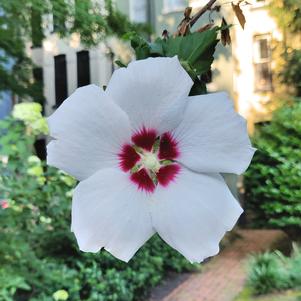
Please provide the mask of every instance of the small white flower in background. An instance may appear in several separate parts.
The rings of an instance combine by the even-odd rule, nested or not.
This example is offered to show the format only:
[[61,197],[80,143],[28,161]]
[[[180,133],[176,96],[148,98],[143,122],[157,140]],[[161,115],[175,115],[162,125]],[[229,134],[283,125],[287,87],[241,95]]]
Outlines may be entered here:
[[5,167],[7,165],[9,161],[9,157],[6,155],[0,155],[0,161]]
[[34,155],[32,155],[27,158],[28,163],[39,165],[41,165],[41,160],[39,159],[40,158]]
[[31,132],[35,135],[44,134],[48,134],[48,128],[47,123],[45,119],[42,115],[42,107],[39,103],[29,102],[27,103],[20,103],[15,105],[13,110],[12,115],[15,119],[22,120],[30,131]]
[[42,107],[39,103],[25,102],[26,103],[21,103],[17,104],[14,106],[12,114],[14,118],[21,120],[23,120],[25,122],[34,122],[42,117],[41,113],[42,111]]
[[46,181],[46,179],[44,176],[44,172],[41,160],[36,156],[34,155],[28,157],[27,162],[29,163],[29,167],[27,169],[27,173],[28,175],[36,177],[37,180],[40,185],[44,185]]
[[234,111],[232,102],[224,92],[188,97],[193,82],[182,67],[177,57],[172,58],[151,58],[130,63],[127,68],[121,68],[115,71],[105,91],[94,85],[79,88],[66,100],[48,120],[51,136],[55,139],[48,144],[48,164],[58,167],[77,178],[80,182],[74,191],[72,210],[72,228],[81,250],[91,252],[98,252],[102,247],[121,260],[128,261],[143,244],[156,232],[170,245],[192,262],[199,262],[219,252],[219,242],[226,232],[231,230],[243,210],[230,192],[220,173],[242,173],[248,167],[254,152],[248,137],[245,120]]
[[64,301],[68,300],[69,296],[68,292],[66,290],[60,289],[62,290],[59,290],[54,293],[53,292],[53,297],[55,301]]
[[117,37],[113,36],[109,36],[111,37],[106,38],[105,42],[107,46],[111,49],[115,56],[115,58],[119,60],[125,64],[129,63],[134,57],[134,52],[133,52],[131,47],[130,47],[129,43],[125,42]]

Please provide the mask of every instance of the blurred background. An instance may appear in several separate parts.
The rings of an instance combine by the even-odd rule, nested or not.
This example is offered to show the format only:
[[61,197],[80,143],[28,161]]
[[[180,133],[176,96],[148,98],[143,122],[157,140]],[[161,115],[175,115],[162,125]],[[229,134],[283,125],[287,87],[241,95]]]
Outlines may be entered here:
[[[134,53],[124,35],[134,31],[150,41],[161,35],[164,29],[172,35],[183,18],[185,7],[190,6],[194,14],[209,1],[200,0],[0,0],[0,301],[54,301],[58,300],[117,301],[193,301],[301,301],[301,105],[301,0],[291,0],[216,1],[222,8],[206,12],[193,28],[197,29],[215,20],[220,25],[222,15],[230,26],[231,45],[218,44],[213,65],[205,79],[209,92],[225,90],[231,94],[236,110],[247,119],[249,132],[257,151],[250,167],[243,177],[226,176],[229,186],[246,210],[236,229],[227,235],[221,244],[222,250],[219,255],[200,265],[192,265],[155,236],[146,244],[128,264],[122,263],[104,251],[99,254],[80,253],[70,229],[70,207],[75,180],[61,171],[45,166],[47,135],[48,131],[45,116],[49,116],[76,88],[93,83],[104,87],[121,61],[124,65],[134,59]],[[246,20],[244,30],[239,24],[233,5],[239,5]]]

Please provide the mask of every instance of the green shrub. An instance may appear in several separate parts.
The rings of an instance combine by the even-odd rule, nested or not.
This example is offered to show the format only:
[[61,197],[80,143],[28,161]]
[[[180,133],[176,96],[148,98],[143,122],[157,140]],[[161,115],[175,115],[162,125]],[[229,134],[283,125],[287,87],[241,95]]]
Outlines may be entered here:
[[291,257],[287,257],[278,251],[271,253],[267,252],[262,254],[252,256],[249,263],[249,270],[247,284],[251,289],[254,294],[265,294],[273,291],[294,288],[301,288],[301,250],[295,245]]
[[280,74],[281,82],[286,85],[290,85],[290,86],[294,87],[296,95],[300,97],[301,95],[301,76],[300,72],[301,62],[301,50],[299,49],[291,49],[291,51],[287,52],[285,57],[285,61],[286,63],[283,67],[283,69]]
[[[70,215],[72,191],[77,181],[64,173],[48,167],[33,154],[33,144],[35,136],[45,132],[45,125],[39,114],[32,120],[30,115],[17,112],[18,120],[10,118],[0,123],[0,202],[5,202],[6,206],[0,207],[0,300],[9,301],[43,301],[66,300],[77,301],[81,300],[92,301],[122,301],[141,300],[151,287],[159,283],[168,271],[176,271],[189,270],[194,267],[180,255],[155,236],[144,246],[128,264],[123,263],[104,251],[98,254],[84,253],[79,251],[72,233],[70,231]],[[41,126],[37,126],[36,119]]]
[[268,293],[274,290],[284,289],[288,287],[288,278],[286,274],[282,269],[279,263],[278,255],[275,253],[265,253],[257,256],[254,256],[251,260],[251,268],[248,275],[248,286],[250,286],[255,294],[263,294]]
[[300,234],[301,224],[301,152],[301,103],[297,102],[291,106],[285,106],[275,113],[271,122],[261,127],[256,133],[254,139],[254,146],[258,148],[251,165],[245,175],[244,179],[246,203],[247,209],[251,210],[254,215],[254,223],[258,226],[267,226],[283,228],[293,234]]

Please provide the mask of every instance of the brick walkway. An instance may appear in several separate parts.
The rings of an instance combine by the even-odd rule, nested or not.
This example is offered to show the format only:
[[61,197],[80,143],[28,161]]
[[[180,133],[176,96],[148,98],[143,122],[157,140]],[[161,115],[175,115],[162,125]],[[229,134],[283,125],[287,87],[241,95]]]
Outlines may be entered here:
[[204,265],[204,269],[199,273],[194,273],[188,276],[163,298],[153,296],[149,301],[232,301],[236,295],[240,292],[244,285],[246,276],[245,265],[246,259],[250,253],[261,252],[265,250],[271,249],[288,240],[283,232],[276,230],[239,230],[238,233],[242,238],[238,239],[224,250],[217,256],[208,263]]

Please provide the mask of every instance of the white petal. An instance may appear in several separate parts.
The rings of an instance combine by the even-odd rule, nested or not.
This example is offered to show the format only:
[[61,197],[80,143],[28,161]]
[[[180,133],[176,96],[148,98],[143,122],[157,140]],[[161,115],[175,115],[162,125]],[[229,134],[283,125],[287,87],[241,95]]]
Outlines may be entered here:
[[48,119],[50,130],[50,135],[55,138],[47,147],[47,163],[63,170],[80,180],[85,179],[101,168],[112,167],[118,164],[118,154],[123,144],[130,141],[130,125],[127,115],[114,102],[109,99],[100,88],[94,85],[89,85],[76,90]]
[[246,122],[240,115],[235,112],[232,102],[226,93],[222,92],[190,97],[189,98],[183,121],[173,133],[175,139],[179,142],[180,156],[179,161],[189,168],[199,172],[204,172],[231,173],[240,174],[244,172],[249,165],[255,150],[251,145],[250,140],[248,136]]
[[117,169],[103,169],[93,175],[79,184],[75,190],[73,198],[72,209],[72,231],[74,232],[81,250],[88,252],[97,252],[103,247],[116,257],[124,261],[128,261],[135,253],[154,233],[151,223],[151,219],[148,204],[148,195],[138,190],[136,186],[130,180],[128,174],[122,172]]
[[218,174],[201,174],[195,173],[185,168],[182,168],[176,180],[167,187],[158,186],[153,198],[152,208],[152,219],[154,227],[165,241],[185,256],[190,262],[202,262],[205,258],[217,254],[219,250],[219,243],[225,232],[231,230],[242,212],[241,208],[230,192],[222,177]]
[[133,128],[139,130],[143,126],[156,129],[161,133],[173,129],[180,121],[187,101],[187,97],[193,83],[190,77],[181,65],[177,57],[171,58],[150,58],[130,63],[127,68],[121,68],[114,72],[105,92],[129,115]]

